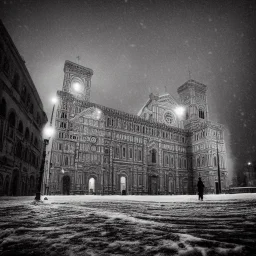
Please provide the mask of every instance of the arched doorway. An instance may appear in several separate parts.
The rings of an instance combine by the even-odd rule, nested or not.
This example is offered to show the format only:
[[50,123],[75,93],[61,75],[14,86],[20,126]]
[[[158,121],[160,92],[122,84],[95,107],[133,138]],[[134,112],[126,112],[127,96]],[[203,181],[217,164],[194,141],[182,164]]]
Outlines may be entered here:
[[66,174],[63,178],[63,194],[65,195],[69,195],[70,193],[70,177],[67,175]]
[[188,194],[188,179],[186,178],[185,177],[182,181],[182,194]]
[[174,184],[173,177],[170,177],[169,180],[169,184],[168,188],[169,194],[174,194]]
[[95,177],[94,179],[93,177],[89,179],[89,194],[95,194]]
[[7,175],[5,179],[4,191],[4,195],[9,195],[9,189],[10,179],[8,175]]
[[12,181],[11,190],[12,188],[12,194],[13,196],[17,196],[18,194],[18,188],[19,178],[19,174],[18,170],[14,170],[13,172]]
[[149,176],[149,194],[152,195],[157,195],[158,193],[158,176],[156,175],[153,175]]
[[120,179],[120,191],[122,195],[126,195],[127,193],[127,180],[125,176],[121,176]]

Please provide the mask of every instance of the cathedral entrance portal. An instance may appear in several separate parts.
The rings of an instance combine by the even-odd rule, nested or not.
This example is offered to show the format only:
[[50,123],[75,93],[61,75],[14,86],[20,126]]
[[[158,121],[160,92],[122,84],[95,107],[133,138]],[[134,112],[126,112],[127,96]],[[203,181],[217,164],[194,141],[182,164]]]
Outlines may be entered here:
[[63,177],[63,194],[65,195],[69,195],[70,193],[70,177],[66,175],[66,176]]
[[95,194],[95,179],[94,178],[90,178],[89,181],[89,193],[91,194]]
[[149,179],[149,194],[152,195],[157,195],[158,193],[158,176],[150,176]]
[[120,187],[121,193],[122,195],[126,195],[127,194],[126,181],[126,177],[122,176],[120,179]]

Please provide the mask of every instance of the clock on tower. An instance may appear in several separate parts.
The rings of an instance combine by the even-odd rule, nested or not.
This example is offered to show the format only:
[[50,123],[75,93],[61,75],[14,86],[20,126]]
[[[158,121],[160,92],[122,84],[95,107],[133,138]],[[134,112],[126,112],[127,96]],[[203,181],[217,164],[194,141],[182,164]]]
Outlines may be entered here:
[[90,99],[91,79],[91,78],[93,74],[93,70],[84,67],[78,64],[74,63],[70,61],[66,61],[65,64],[64,68],[65,76],[64,74],[63,90],[72,94],[79,99],[89,101]]

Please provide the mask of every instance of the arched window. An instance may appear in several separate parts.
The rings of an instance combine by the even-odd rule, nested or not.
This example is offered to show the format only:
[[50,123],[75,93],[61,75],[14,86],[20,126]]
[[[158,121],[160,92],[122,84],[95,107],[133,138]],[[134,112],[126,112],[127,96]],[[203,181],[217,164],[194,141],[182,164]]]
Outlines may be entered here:
[[218,166],[217,165],[217,157],[215,156],[214,155],[213,162],[214,167]]
[[22,157],[22,145],[21,141],[18,141],[16,145],[16,148],[15,155],[20,158]]
[[6,115],[6,102],[4,98],[3,98],[0,105],[0,116],[4,117],[5,119]]
[[68,163],[68,158],[69,157],[65,156],[65,163],[64,163],[67,167]]
[[25,133],[25,138],[28,142],[29,138],[29,130],[30,129],[26,128]]
[[8,119],[9,126],[14,127],[15,127],[16,119],[15,113],[13,112],[11,112]]
[[23,133],[23,125],[22,121],[19,121],[18,130],[22,135]]
[[156,163],[156,151],[157,150],[153,149],[151,155],[152,163]]
[[108,116],[107,121],[107,126],[110,126],[110,118]]
[[200,167],[200,157],[197,157],[196,163],[197,167]]
[[13,81],[13,86],[18,92],[19,88],[20,78],[18,74],[19,73],[15,73]]
[[26,100],[26,92],[27,94],[26,90],[26,86],[24,84],[22,87],[21,94],[21,98],[24,103]]
[[182,162],[180,157],[179,160],[179,168],[182,168]]
[[122,154],[123,158],[126,158],[126,148],[124,146],[122,149]]
[[169,156],[167,154],[165,157],[165,165],[169,165]]
[[204,119],[205,117],[204,110],[201,108],[199,108],[199,118],[200,118]]

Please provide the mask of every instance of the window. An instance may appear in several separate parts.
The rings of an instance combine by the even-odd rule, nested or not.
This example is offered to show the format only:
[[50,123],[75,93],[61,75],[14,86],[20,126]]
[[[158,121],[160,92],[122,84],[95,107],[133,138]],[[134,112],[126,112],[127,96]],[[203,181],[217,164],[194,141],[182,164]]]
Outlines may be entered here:
[[19,86],[20,78],[18,74],[19,73],[15,73],[13,81],[13,87],[18,91],[19,90]]
[[165,165],[169,165],[169,156],[167,154],[165,157]]
[[68,163],[68,158],[69,157],[65,156],[65,161],[64,163],[67,167]]
[[199,110],[199,118],[205,119],[203,118],[205,118],[204,115],[204,111],[201,107]]
[[152,163],[156,163],[156,151],[154,148],[151,153],[151,157]]
[[21,91],[21,98],[24,103],[26,100],[26,87],[24,84]]
[[0,116],[5,117],[6,117],[6,102],[4,98],[3,98],[0,105]]
[[60,122],[60,128],[66,128],[66,123],[64,122]]
[[129,148],[129,157],[131,160],[133,156],[133,152],[132,148]]
[[115,149],[115,154],[116,158],[119,158],[119,145],[117,145]]
[[30,129],[26,128],[25,133],[25,139],[28,140],[29,140],[29,130]]
[[20,121],[18,126],[18,130],[22,135],[23,133],[23,125],[22,121]]
[[141,161],[142,159],[142,152],[140,148],[138,151],[138,161]]
[[143,185],[143,181],[141,173],[139,176],[138,174],[138,184],[139,186]]
[[217,158],[218,157],[214,156],[213,160],[214,164],[213,162],[215,168],[217,165]]
[[123,158],[126,158],[126,148],[124,146],[122,149],[122,154]]

